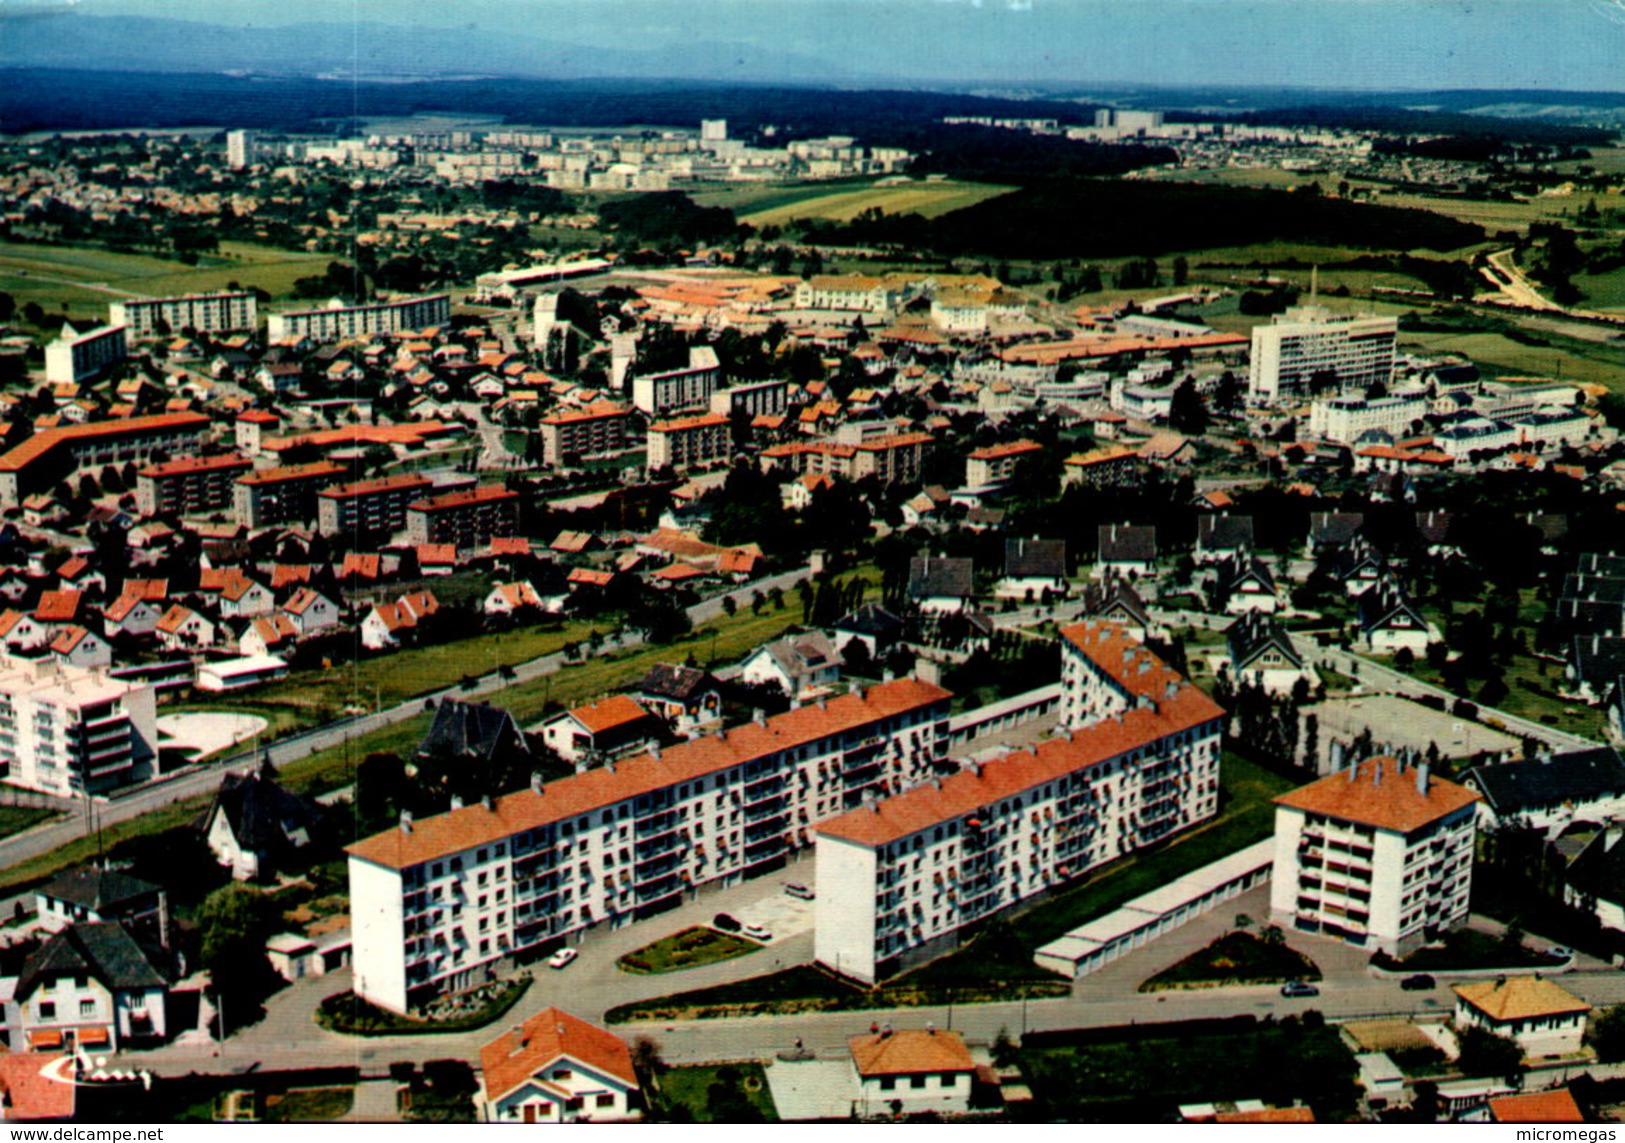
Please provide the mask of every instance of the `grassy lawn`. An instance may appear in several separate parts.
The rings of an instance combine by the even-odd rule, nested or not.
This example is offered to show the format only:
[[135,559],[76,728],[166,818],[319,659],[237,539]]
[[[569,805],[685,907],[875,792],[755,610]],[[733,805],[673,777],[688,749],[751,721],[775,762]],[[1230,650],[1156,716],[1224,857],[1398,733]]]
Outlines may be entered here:
[[457,1006],[421,1017],[405,1016],[378,1007],[350,992],[337,993],[324,999],[313,1014],[314,1021],[322,1027],[335,1032],[357,1036],[432,1035],[466,1032],[484,1027],[503,1017],[528,990],[531,980],[528,975],[484,985],[467,995],[437,999],[432,1003]]
[[934,217],[1009,193],[1013,187],[967,182],[946,181],[933,183],[917,182],[888,186],[865,185],[818,189],[808,188],[810,194],[774,204],[769,200],[734,208],[744,212],[739,220],[753,226],[783,225],[797,219],[817,219],[844,222],[871,208],[890,214],[916,213],[926,217]]
[[291,1090],[283,1094],[268,1094],[264,1101],[264,1122],[297,1123],[320,1122],[336,1119],[349,1113],[354,1104],[354,1089],[348,1087]]
[[778,1117],[763,1066],[753,1061],[734,1064],[677,1066],[662,1071],[659,1077],[659,1100],[665,1118],[672,1121],[704,1123],[777,1121]]
[[702,926],[695,926],[623,955],[615,962],[622,971],[635,974],[657,974],[677,971],[735,958],[757,951],[762,947],[759,943]]
[[1237,931],[1228,933],[1142,983],[1138,991],[1145,992],[1208,988],[1246,984],[1280,983],[1292,980],[1319,980],[1322,974],[1312,960],[1282,943],[1273,944],[1250,933]]
[[[258,286],[277,298],[290,294],[294,280],[314,274],[330,259],[328,254],[288,251],[246,243],[227,243],[197,266],[151,254],[121,253],[101,249],[11,242],[0,242],[0,273],[19,279],[20,289],[12,289],[20,304],[31,299],[47,305],[46,293],[26,284],[36,275],[93,283],[148,296],[163,296],[225,289],[231,281],[243,287]],[[106,304],[114,295],[92,294]]]
[[1511,945],[1494,936],[1471,929],[1460,929],[1446,934],[1438,944],[1442,947],[1424,947],[1399,962],[1383,961],[1382,966],[1392,971],[1439,972],[1538,967],[1549,967],[1562,962],[1521,944]]
[[1019,1057],[1021,1069],[1047,1120],[1122,1122],[1158,1122],[1182,1103],[1260,1099],[1272,1105],[1287,1105],[1296,1100],[1309,1100],[1323,1119],[1353,1107],[1357,1066],[1336,1029],[1290,1018],[1279,1023],[1257,1024],[1246,1017],[1227,1022],[1098,1031],[1099,1035],[1058,1033],[1028,1037]]
[[42,822],[58,817],[57,812],[47,808],[4,805],[0,807],[0,837],[10,836],[24,831]]
[[1496,332],[1443,332],[1401,331],[1401,346],[1418,348],[1430,354],[1456,353],[1466,357],[1492,373],[1550,378],[1601,385],[1616,391],[1625,387],[1625,350],[1605,343],[1587,342],[1543,332],[1539,336],[1545,345],[1529,345]]
[[1596,275],[1583,274],[1577,277],[1575,283],[1585,295],[1584,307],[1605,310],[1625,310],[1625,269],[1620,269]]

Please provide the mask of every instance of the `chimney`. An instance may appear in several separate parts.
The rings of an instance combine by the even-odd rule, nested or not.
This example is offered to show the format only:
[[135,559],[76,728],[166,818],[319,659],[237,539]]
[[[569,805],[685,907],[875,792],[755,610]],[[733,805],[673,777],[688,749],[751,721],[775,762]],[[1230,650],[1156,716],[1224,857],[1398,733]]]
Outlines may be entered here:
[[1416,768],[1416,789],[1423,797],[1427,797],[1429,793],[1430,773],[1430,764],[1424,761]]
[[889,683],[895,681],[895,673],[892,669],[888,668],[883,671],[883,683]]
[[650,746],[649,752],[650,757],[655,761],[660,761],[661,757],[661,746],[657,743]]
[[613,760],[607,760],[604,764],[604,768],[608,773],[613,774],[615,773],[615,764]]
[[537,771],[533,771],[530,776],[530,791],[539,795],[544,792],[544,782],[541,773]]
[[452,794],[450,801],[450,809],[455,811],[464,808],[464,802],[460,795]]
[[765,711],[761,708],[753,708],[752,715],[752,721],[759,726],[766,726],[766,721]]
[[482,807],[488,811],[494,811],[495,808],[493,800],[489,794],[483,794],[480,800]]
[[410,810],[404,810],[400,811],[399,826],[403,833],[410,834],[413,832],[413,816]]
[[820,711],[827,710],[827,698],[821,695],[817,700],[816,706]]
[[1357,781],[1359,764],[1356,758],[1351,757],[1347,773],[1349,782]]
[[1372,783],[1374,788],[1380,786],[1383,768],[1382,759],[1377,759],[1373,765],[1373,776]]
[[864,689],[860,683],[854,683],[850,688],[850,694],[860,701],[864,698]]
[[716,737],[719,742],[727,742],[727,727],[721,727],[716,733]]

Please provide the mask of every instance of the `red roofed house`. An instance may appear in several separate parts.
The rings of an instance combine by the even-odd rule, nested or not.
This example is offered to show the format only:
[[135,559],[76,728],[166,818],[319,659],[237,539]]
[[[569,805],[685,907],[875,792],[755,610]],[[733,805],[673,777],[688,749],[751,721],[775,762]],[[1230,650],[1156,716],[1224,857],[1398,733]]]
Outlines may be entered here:
[[113,658],[111,647],[91,630],[79,625],[68,625],[57,630],[49,645],[49,649],[53,659],[76,667],[89,668],[111,667]]
[[509,615],[525,607],[541,610],[544,604],[532,584],[528,580],[497,584],[483,601],[482,610],[486,615]]
[[[1322,934],[1392,956],[1403,956],[1467,921],[1475,836],[1475,806],[1480,796],[1466,787],[1432,777],[1426,763],[1408,768],[1392,757],[1378,757],[1354,765],[1276,798],[1275,859],[1271,882],[1272,914],[1281,927]],[[1409,875],[1419,864],[1428,870],[1424,879]]]
[[857,1113],[861,1116],[897,1115],[930,1112],[953,1115],[968,1112],[977,1068],[958,1032],[933,1029],[885,1030],[849,1037],[848,1046],[858,1083]]
[[308,636],[338,625],[342,619],[338,605],[321,593],[309,587],[298,589],[281,610],[291,621],[301,635]]
[[612,1033],[552,1006],[485,1045],[480,1054],[480,1083],[476,1101],[482,1121],[496,1123],[542,1123],[623,1121],[640,1117],[640,1086],[627,1044]]
[[300,632],[288,615],[279,612],[274,614],[253,619],[239,638],[239,650],[243,656],[255,656],[272,655],[284,650],[299,639]]
[[137,592],[132,592],[127,584],[122,594],[105,608],[103,616],[103,630],[105,635],[110,638],[121,634],[134,637],[152,635],[161,614],[160,607],[145,599]]
[[7,609],[0,613],[0,639],[9,651],[29,651],[44,646],[52,636],[51,627],[38,621],[33,615],[14,609]]
[[221,616],[227,618],[252,616],[269,612],[275,607],[275,598],[270,589],[246,576],[238,568],[206,568],[200,573],[199,594],[214,597]]
[[1456,998],[1454,1021],[1459,1028],[1481,1027],[1497,1036],[1513,1040],[1523,1049],[1526,1058],[1531,1060],[1576,1055],[1582,1048],[1587,1019],[1592,1006],[1553,982],[1538,976],[1510,976],[1453,985]]
[[975,450],[967,455],[966,462],[966,487],[975,489],[1001,485],[1009,480],[1019,461],[1042,452],[1043,446],[1037,442],[1029,440],[1018,440]]
[[216,626],[206,617],[181,605],[174,605],[159,619],[156,629],[161,647],[173,650],[186,650],[206,648],[214,645],[216,638]]
[[1487,1101],[1492,1123],[1584,1123],[1585,1119],[1570,1090],[1566,1087],[1553,1090],[1494,1097]]
[[623,695],[615,695],[593,704],[566,711],[543,724],[542,731],[545,742],[564,760],[578,763],[589,760],[618,757],[635,752],[660,739],[662,726],[661,721],[631,698]]

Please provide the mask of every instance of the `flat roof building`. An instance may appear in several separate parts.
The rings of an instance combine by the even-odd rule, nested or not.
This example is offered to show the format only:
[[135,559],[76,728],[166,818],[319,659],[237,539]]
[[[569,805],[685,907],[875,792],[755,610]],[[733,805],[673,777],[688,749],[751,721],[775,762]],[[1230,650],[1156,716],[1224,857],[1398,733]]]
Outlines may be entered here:
[[81,668],[53,661],[18,659],[0,651],[0,740],[8,767],[4,780],[13,785],[61,797],[80,798],[127,786],[153,776],[157,751],[156,707],[153,687],[118,680],[101,670]]

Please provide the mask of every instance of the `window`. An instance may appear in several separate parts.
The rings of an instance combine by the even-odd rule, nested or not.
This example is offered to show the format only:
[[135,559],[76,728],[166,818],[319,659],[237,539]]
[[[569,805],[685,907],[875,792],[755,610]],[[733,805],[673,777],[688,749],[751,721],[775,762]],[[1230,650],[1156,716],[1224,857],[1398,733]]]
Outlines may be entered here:
[[926,1075],[921,1074],[919,1075],[914,1075],[910,1077],[910,1086],[914,1089],[922,1089],[926,1087],[927,1079]]
[[92,1017],[95,1015],[96,1005],[95,1001],[91,999],[86,999],[80,1001],[79,1010],[80,1017]]
[[613,1108],[615,1105],[615,1096],[612,1094],[601,1094],[596,1097],[596,1106],[600,1108]]
[[45,1020],[54,1019],[56,1016],[56,1006],[54,1002],[43,1001],[39,1003],[38,1010],[40,1019]]
[[551,1078],[556,1081],[567,1081],[571,1079],[573,1074],[571,1070],[566,1068],[562,1068],[553,1070]]
[[891,1091],[895,1090],[896,1084],[896,1077],[890,1076],[885,1076],[880,1079],[880,1089],[884,1091]]

